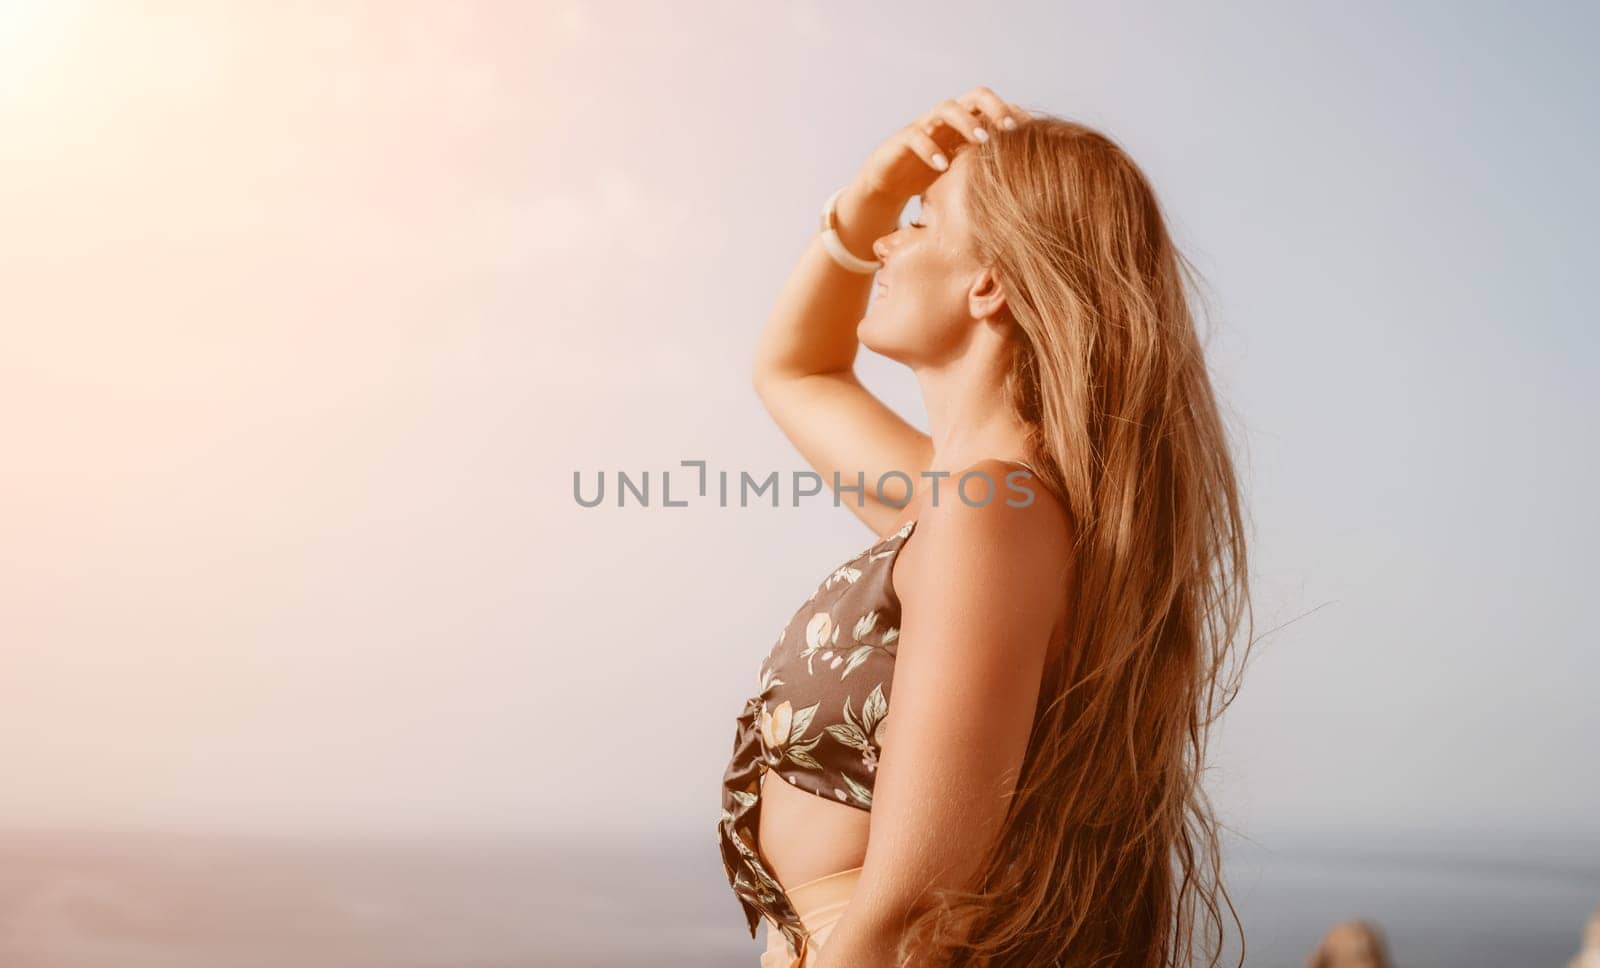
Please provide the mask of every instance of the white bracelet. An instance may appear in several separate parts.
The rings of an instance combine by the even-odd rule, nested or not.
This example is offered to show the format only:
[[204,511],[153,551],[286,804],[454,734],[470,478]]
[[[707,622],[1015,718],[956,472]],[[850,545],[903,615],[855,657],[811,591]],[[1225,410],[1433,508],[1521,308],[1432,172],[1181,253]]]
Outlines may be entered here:
[[860,274],[871,274],[882,268],[882,262],[877,260],[862,260],[846,250],[835,229],[836,216],[835,211],[836,201],[845,188],[841,187],[828,198],[822,210],[821,239],[825,248],[833,259],[846,270]]

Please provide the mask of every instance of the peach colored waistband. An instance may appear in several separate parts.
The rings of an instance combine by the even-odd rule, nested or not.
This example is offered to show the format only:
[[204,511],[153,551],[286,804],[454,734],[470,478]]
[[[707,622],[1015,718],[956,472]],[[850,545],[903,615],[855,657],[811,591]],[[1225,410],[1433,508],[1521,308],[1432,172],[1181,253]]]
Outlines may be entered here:
[[829,916],[844,907],[854,892],[863,868],[858,866],[808,881],[785,891],[802,922],[809,925],[817,919]]

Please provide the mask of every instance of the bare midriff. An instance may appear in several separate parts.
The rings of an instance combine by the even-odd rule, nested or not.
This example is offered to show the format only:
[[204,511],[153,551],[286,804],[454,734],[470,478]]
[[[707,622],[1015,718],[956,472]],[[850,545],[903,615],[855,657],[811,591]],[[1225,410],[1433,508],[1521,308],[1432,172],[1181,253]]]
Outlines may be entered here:
[[756,838],[760,852],[774,877],[787,888],[835,873],[863,865],[868,844],[870,812],[842,803],[830,801],[793,785],[769,769],[762,776],[761,801]]

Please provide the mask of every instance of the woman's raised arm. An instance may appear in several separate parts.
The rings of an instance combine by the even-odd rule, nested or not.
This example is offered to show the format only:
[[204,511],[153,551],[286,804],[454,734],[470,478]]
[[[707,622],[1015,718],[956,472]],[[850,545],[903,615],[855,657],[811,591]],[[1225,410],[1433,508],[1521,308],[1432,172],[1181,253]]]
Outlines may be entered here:
[[[915,484],[931,462],[934,447],[929,439],[861,385],[853,370],[858,347],[857,327],[866,310],[873,276],[844,269],[830,255],[816,232],[785,283],[758,344],[752,376],[755,389],[776,422],[830,489],[836,472],[842,485],[865,484],[859,498],[850,493],[840,500],[877,533],[884,536],[897,527],[904,506],[913,496],[898,478],[886,481],[881,496],[876,486],[883,473],[899,471]],[[856,177],[843,189],[836,203],[836,230],[844,249],[861,259],[871,259],[874,241],[898,228],[899,215],[911,197],[927,188],[948,165],[947,154],[961,141],[980,141],[975,129],[1008,117],[1018,124],[1027,116],[980,86],[959,99],[946,99],[920,118],[899,129],[872,152]]]
[[[757,347],[753,384],[768,411],[800,453],[831,489],[837,472],[842,484],[854,487],[860,474],[865,486],[859,495],[847,491],[839,500],[879,535],[890,532],[901,514],[899,508],[879,500],[875,484],[885,471],[900,470],[913,482],[932,459],[932,441],[865,388],[855,375],[854,364],[859,345],[855,329],[865,311],[873,276],[851,272],[833,261],[816,233],[786,282]],[[870,257],[874,240],[895,229],[906,200],[876,195],[859,178],[846,187],[836,203],[837,232],[846,250],[863,258]],[[911,495],[893,479],[885,483],[884,498],[902,502]]]

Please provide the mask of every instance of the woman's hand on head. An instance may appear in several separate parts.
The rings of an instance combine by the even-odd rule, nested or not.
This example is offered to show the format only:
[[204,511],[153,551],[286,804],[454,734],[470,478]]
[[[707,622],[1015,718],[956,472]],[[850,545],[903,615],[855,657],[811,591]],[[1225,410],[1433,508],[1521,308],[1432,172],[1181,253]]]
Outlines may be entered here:
[[978,86],[957,98],[943,100],[923,115],[896,131],[872,151],[857,177],[869,193],[884,200],[903,204],[926,189],[945,170],[956,147],[963,143],[982,143],[986,138],[978,131],[990,132],[1011,123],[1015,125],[1026,123],[1030,119],[1026,111],[1002,99],[987,87]]

